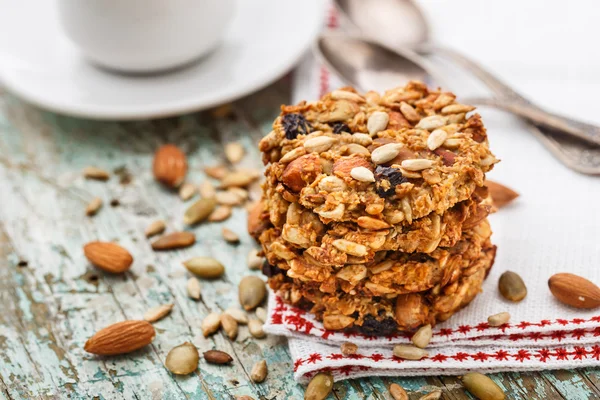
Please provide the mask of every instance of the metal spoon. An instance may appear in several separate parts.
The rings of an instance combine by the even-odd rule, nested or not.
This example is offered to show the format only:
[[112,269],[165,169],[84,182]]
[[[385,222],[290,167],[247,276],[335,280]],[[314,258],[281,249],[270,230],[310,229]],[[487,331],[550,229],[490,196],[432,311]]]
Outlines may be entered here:
[[347,17],[366,37],[395,49],[410,47],[421,53],[427,54],[432,53],[448,57],[474,74],[498,94],[500,98],[492,99],[478,99],[480,104],[500,108],[520,116],[540,126],[548,127],[600,146],[600,127],[580,121],[548,112],[526,99],[474,61],[451,49],[445,48],[431,43],[427,21],[417,5],[411,0],[336,0],[338,7]]

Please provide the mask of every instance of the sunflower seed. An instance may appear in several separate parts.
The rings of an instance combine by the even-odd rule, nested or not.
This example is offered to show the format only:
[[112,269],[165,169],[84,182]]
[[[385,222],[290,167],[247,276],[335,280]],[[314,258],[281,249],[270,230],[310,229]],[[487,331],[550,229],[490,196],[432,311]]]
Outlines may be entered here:
[[89,216],[93,216],[99,211],[103,204],[103,200],[97,197],[90,201],[86,207],[86,215]]
[[308,139],[304,143],[304,147],[308,153],[315,152],[319,153],[327,151],[337,140],[333,138],[326,136],[319,136]]
[[280,158],[279,162],[284,163],[288,163],[306,154],[306,149],[303,147],[298,147],[286,153]]
[[238,332],[238,324],[236,320],[230,315],[224,312],[220,317],[221,326],[230,340],[234,340],[237,336]]
[[228,169],[224,166],[220,165],[216,166],[204,167],[204,172],[209,176],[215,179],[219,180],[223,178],[226,174]]
[[430,324],[423,326],[416,331],[413,335],[411,339],[412,343],[416,346],[420,348],[426,348],[429,343],[432,337],[432,328]]
[[493,400],[501,400],[505,399],[505,395],[501,388],[492,380],[487,376],[480,373],[472,372],[464,375],[460,378],[467,390],[478,399]]
[[258,256],[258,250],[253,249],[248,253],[247,260],[248,267],[253,270],[256,270],[261,268],[264,261],[263,257]]
[[355,179],[362,182],[373,182],[376,180],[372,171],[365,167],[360,166],[354,168],[350,171],[350,175]]
[[188,208],[185,213],[183,218],[185,225],[194,225],[201,222],[206,219],[212,212],[216,206],[216,199],[212,198],[202,198],[197,201]]
[[166,305],[161,305],[153,308],[149,310],[144,314],[143,318],[148,322],[155,322],[163,318],[170,313],[174,305],[172,304],[164,304]]
[[405,390],[399,385],[395,383],[392,383],[389,388],[389,391],[394,400],[408,400],[408,396]]
[[227,364],[233,361],[233,358],[227,353],[222,351],[216,350],[210,350],[208,351],[203,353],[203,355],[205,359],[208,363],[217,364]]
[[208,221],[213,222],[218,222],[223,221],[227,219],[231,216],[232,212],[232,210],[230,206],[218,205],[208,217]]
[[343,204],[339,204],[332,210],[327,211],[325,210],[315,210],[321,217],[335,220],[339,220],[343,215],[345,210],[345,205]]
[[216,191],[213,185],[210,181],[204,181],[203,183],[199,185],[199,192],[202,198],[210,198],[215,197]]
[[236,233],[229,229],[224,227],[223,229],[222,227],[222,235],[225,241],[232,244],[236,244],[240,242],[239,236]]
[[436,390],[434,391],[429,393],[419,398],[419,400],[437,400],[441,398],[442,392],[441,390]]
[[440,128],[446,124],[448,118],[438,115],[433,115],[426,117],[422,118],[414,128],[420,129],[429,130],[434,130]]
[[438,110],[450,104],[454,101],[455,97],[453,94],[449,93],[441,93],[436,99],[433,104],[434,109]]
[[479,165],[483,167],[485,167],[489,166],[493,164],[497,161],[495,157],[492,155],[488,155],[488,156],[480,160]]
[[332,245],[342,252],[355,256],[361,257],[367,255],[367,247],[363,245],[343,239],[337,239],[332,242]]
[[195,243],[195,234],[188,232],[175,232],[170,234],[165,235],[154,241],[151,246],[152,246],[153,250],[169,250],[188,247]]
[[263,329],[263,324],[260,320],[252,319],[248,321],[248,327],[249,331],[253,337],[260,339],[266,337],[266,334]]
[[225,150],[224,148],[225,155],[229,162],[233,164],[236,164],[241,161],[245,154],[245,150],[243,146],[238,142],[233,142],[225,145]]
[[454,149],[459,148],[462,142],[462,139],[454,138],[449,138],[445,140],[443,144],[443,147],[450,149]]
[[502,312],[497,314],[489,316],[488,319],[488,324],[491,326],[496,327],[501,326],[509,322],[511,315],[507,312]]
[[428,352],[424,350],[414,346],[408,345],[396,345],[393,349],[394,355],[400,358],[410,360],[419,360],[423,358],[428,356]]
[[403,146],[402,144],[398,143],[388,143],[373,150],[371,154],[371,160],[376,164],[382,164],[387,162],[395,158],[399,154],[400,150]]
[[263,280],[256,276],[245,276],[240,282],[238,289],[239,302],[246,311],[253,310],[262,303],[265,298],[267,293],[265,284]]
[[372,136],[381,131],[385,130],[388,124],[389,120],[389,116],[386,112],[380,111],[374,111],[369,117],[367,124],[367,129],[370,135]]
[[454,104],[448,105],[441,109],[442,114],[453,114],[466,113],[471,111],[475,109],[476,107],[468,105],[466,105],[455,103],[457,104]]
[[363,103],[366,101],[363,97],[356,93],[344,90],[336,90],[332,92],[331,93],[331,98],[337,100],[348,100],[353,101],[359,103]]
[[242,204],[246,200],[248,196],[246,192],[241,189],[243,192],[233,189],[240,189],[238,188],[231,188],[226,191],[220,191],[216,193],[215,197],[218,204],[230,206],[234,206]]
[[201,296],[201,287],[200,283],[198,279],[194,277],[192,277],[188,279],[186,286],[187,293],[189,297],[195,300],[199,300]]
[[306,400],[325,400],[329,395],[332,391],[333,387],[333,377],[330,372],[320,372],[313,377],[309,383],[305,391],[304,398]]
[[236,320],[238,324],[246,325],[248,322],[248,317],[246,313],[242,310],[238,308],[231,307],[223,312],[231,316]]
[[420,116],[412,106],[405,102],[401,102],[400,107],[400,111],[407,120],[411,122],[416,122],[420,120]]
[[225,270],[223,265],[217,260],[213,258],[209,257],[195,257],[183,262],[184,265],[189,271],[198,276],[205,279],[214,279],[218,278],[224,274]]
[[432,160],[424,159],[410,159],[402,161],[401,166],[405,169],[409,171],[419,171],[430,168],[435,164]]
[[90,166],[84,168],[83,173],[83,174],[86,179],[91,179],[105,181],[109,179],[110,177],[110,173],[105,170],[96,167]]
[[268,372],[267,368],[267,364],[265,360],[261,360],[254,364],[254,365],[251,371],[251,378],[253,382],[259,383],[263,382],[266,378]]
[[193,344],[186,342],[178,346],[177,346],[170,350],[166,358],[165,365],[172,373],[179,375],[186,375],[192,373],[197,369],[199,361],[199,354],[197,349]]
[[179,194],[180,198],[184,201],[186,201],[190,199],[195,196],[197,190],[196,186],[190,183],[185,183],[180,187],[179,192]]
[[220,314],[216,313],[210,313],[205,317],[201,323],[201,328],[203,332],[204,337],[207,337],[212,334],[218,331],[221,324]]
[[347,153],[350,154],[357,154],[369,156],[371,154],[367,148],[359,144],[353,143],[351,143],[347,145]]
[[255,314],[258,319],[262,322],[265,323],[267,319],[267,311],[262,307],[257,307],[255,311]]
[[427,144],[428,148],[432,151],[443,145],[447,137],[447,132],[441,129],[435,129],[429,136],[427,140]]
[[345,190],[347,187],[346,183],[341,179],[335,176],[327,176],[319,181],[318,186],[319,188],[328,192],[336,192]]
[[258,178],[258,176],[248,174],[243,171],[235,171],[227,174],[221,181],[219,187],[224,189],[232,187],[245,187],[247,186]]
[[341,344],[340,349],[341,353],[345,356],[355,355],[358,350],[358,346],[356,344],[349,342],[345,342]]

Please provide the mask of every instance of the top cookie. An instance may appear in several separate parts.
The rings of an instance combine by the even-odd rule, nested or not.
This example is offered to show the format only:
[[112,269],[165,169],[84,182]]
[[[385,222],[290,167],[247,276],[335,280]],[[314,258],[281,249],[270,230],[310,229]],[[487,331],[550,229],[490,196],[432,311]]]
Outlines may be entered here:
[[452,93],[430,90],[422,82],[410,82],[406,86],[389,90],[382,96],[372,91],[363,96],[350,87],[336,90],[311,103],[302,102],[295,106],[282,106],[281,115],[274,121],[273,130],[258,144],[267,167],[265,184],[289,202],[296,202],[316,213],[325,224],[334,221],[355,221],[362,215],[380,219],[391,225],[401,225],[434,212],[441,214],[457,203],[468,199],[476,188],[483,185],[484,175],[498,161],[489,150],[486,132],[479,115],[466,116],[474,107],[457,103]]

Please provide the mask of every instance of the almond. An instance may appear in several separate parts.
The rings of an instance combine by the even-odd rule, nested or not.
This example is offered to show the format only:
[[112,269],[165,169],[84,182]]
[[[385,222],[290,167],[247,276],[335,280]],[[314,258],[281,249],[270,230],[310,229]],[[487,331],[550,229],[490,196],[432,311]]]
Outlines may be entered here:
[[322,171],[322,165],[317,154],[307,154],[296,159],[289,163],[284,170],[281,180],[290,190],[297,193],[301,191],[307,184],[312,182]]
[[140,321],[132,320],[128,321],[119,322],[102,329],[95,334],[85,343],[84,350],[89,353],[100,355],[116,355],[128,353],[139,349],[151,343],[155,336],[155,331],[152,325],[146,321]]
[[553,295],[560,301],[575,308],[586,309],[591,309],[600,306],[600,288],[592,282],[580,276],[569,273],[559,273],[552,276],[548,281],[549,288]]
[[117,244],[109,242],[100,242],[90,242],[84,246],[84,253],[86,257],[93,265],[102,270],[113,274],[122,273],[128,270],[131,266],[133,262],[133,258],[127,250]]
[[372,172],[373,168],[370,162],[365,159],[365,158],[358,155],[350,155],[352,156],[343,157],[339,158],[333,165],[333,174],[343,179],[350,183],[353,179],[351,175],[351,172],[354,168],[363,167],[367,169]]
[[155,153],[153,165],[153,171],[155,179],[170,188],[177,188],[184,181],[187,171],[187,162],[185,154],[177,147],[173,145],[168,144],[160,147]]
[[487,186],[494,205],[498,208],[500,208],[506,205],[511,202],[519,196],[519,194],[511,189],[503,185],[493,181],[486,180],[485,185]]
[[168,234],[161,237],[152,243],[152,250],[168,250],[188,247],[194,244],[196,239],[194,234],[189,232],[173,232],[175,233]]
[[258,201],[253,205],[248,214],[247,229],[251,236],[256,238],[271,224],[268,218],[268,212],[264,212],[264,205],[262,201]]

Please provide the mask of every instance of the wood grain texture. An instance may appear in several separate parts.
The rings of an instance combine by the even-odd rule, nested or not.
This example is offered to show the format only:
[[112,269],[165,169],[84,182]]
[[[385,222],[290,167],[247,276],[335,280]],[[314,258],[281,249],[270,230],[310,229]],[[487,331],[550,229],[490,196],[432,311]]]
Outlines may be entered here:
[[[198,236],[196,245],[180,251],[153,253],[143,231],[153,219],[166,219],[168,232],[183,229],[182,216],[187,204],[154,182],[151,172],[152,152],[163,143],[178,143],[189,157],[188,182],[199,183],[206,179],[202,166],[225,162],[222,144],[239,139],[248,153],[240,165],[253,168],[260,164],[256,143],[268,130],[282,103],[289,102],[289,79],[283,79],[265,90],[232,104],[232,115],[219,118],[209,111],[160,120],[121,123],[93,121],[66,117],[35,109],[0,90],[0,300],[5,310],[0,316],[0,399],[40,398],[167,399],[228,399],[245,394],[262,399],[303,399],[303,387],[293,382],[290,356],[284,338],[253,339],[242,326],[237,341],[231,342],[222,333],[204,339],[199,321],[210,312],[220,311],[237,304],[236,285],[244,275],[257,274],[246,267],[246,254],[255,245],[245,231],[245,210],[236,208],[231,218],[221,223],[202,224],[190,230]],[[507,392],[509,399],[599,399],[600,371],[589,369],[566,371],[496,374],[491,377]],[[97,357],[84,352],[83,343],[101,327],[126,319],[140,319],[146,310],[157,305],[174,302],[172,314],[154,324],[158,335],[150,347],[119,357]],[[412,400],[441,387],[444,399],[469,399],[457,377],[375,378],[336,382],[332,399],[391,399],[387,389],[393,381],[407,389]],[[211,349],[225,350],[235,358],[231,366],[210,365],[202,360],[196,373],[186,377],[174,376],[162,365],[170,348],[190,340],[201,352]],[[135,260],[131,270],[120,276],[109,275],[91,266],[83,256],[82,245],[93,240],[116,241],[131,252]],[[202,300],[196,303],[187,297],[185,287],[187,275],[181,261],[197,255],[216,257],[227,267],[224,279],[202,282]],[[85,181],[80,173],[88,164],[115,171],[108,182]],[[254,384],[249,378],[250,368],[261,357],[269,362],[269,376],[263,384]],[[93,218],[85,217],[85,204],[95,196],[103,198],[106,206]],[[220,238],[223,225],[240,235],[241,243],[234,247]],[[121,205],[113,208],[107,204],[117,198]]]

